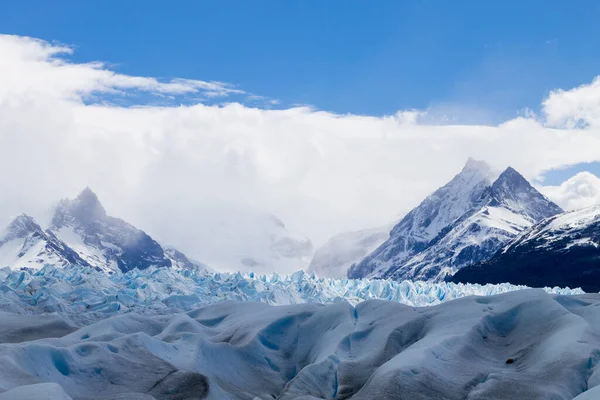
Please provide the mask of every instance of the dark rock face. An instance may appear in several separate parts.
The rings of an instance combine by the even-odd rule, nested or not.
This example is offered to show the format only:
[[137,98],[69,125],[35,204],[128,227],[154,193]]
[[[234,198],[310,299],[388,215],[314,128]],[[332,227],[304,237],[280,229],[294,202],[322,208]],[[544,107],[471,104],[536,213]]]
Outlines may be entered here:
[[[147,234],[122,220],[108,216],[97,197],[90,189],[86,187],[76,199],[72,200],[65,199],[60,202],[55,212],[49,232],[53,232],[59,238],[64,227],[80,236],[84,244],[99,251],[104,257],[98,260],[98,264],[108,265],[115,262],[121,271],[126,272],[135,268],[144,269],[151,266],[164,267],[171,267],[171,260],[166,256],[161,246]],[[98,265],[101,269],[105,266]]]
[[600,292],[600,207],[590,208],[563,214],[544,220],[532,227],[495,254],[490,260],[474,264],[458,271],[450,280],[454,282],[473,283],[500,283],[507,282],[535,287],[555,286],[576,288],[580,287],[586,292]]

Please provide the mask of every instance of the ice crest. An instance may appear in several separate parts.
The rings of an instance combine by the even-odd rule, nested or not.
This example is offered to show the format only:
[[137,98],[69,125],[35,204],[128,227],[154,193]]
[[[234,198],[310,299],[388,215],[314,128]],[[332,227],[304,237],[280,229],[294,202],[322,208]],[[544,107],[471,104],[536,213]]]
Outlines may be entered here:
[[[188,311],[203,305],[231,300],[259,302],[274,305],[284,305],[304,303],[331,303],[343,299],[353,305],[369,299],[381,299],[419,307],[432,305],[467,296],[488,296],[527,288],[509,284],[485,285],[382,280],[321,278],[300,271],[291,275],[243,273],[211,273],[199,268],[168,269],[162,268],[135,269],[126,273],[117,272],[110,276],[101,271],[79,266],[60,268],[47,266],[37,271],[0,269],[0,311],[28,314],[60,313],[72,324],[80,326],[118,314],[131,312],[154,315]],[[579,289],[545,288],[548,293],[571,294],[584,293]]]

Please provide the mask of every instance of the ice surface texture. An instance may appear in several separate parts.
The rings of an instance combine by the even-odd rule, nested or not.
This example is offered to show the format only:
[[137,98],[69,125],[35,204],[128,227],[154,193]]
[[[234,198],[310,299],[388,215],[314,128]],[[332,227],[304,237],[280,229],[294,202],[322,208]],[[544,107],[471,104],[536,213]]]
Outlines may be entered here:
[[[341,301],[326,305],[311,303],[276,307],[262,303],[229,301],[198,308],[186,313],[161,316],[147,316],[134,313],[114,316],[58,337],[0,345],[0,399],[28,399],[27,394],[51,390],[55,396],[47,399],[312,399],[470,399],[572,399],[588,390],[593,394],[600,381],[598,362],[600,358],[600,294],[571,296],[551,295],[539,288],[486,297],[468,297],[429,307],[417,308],[389,301],[370,300],[354,306]],[[32,318],[12,324],[39,330],[39,324]],[[47,331],[53,337],[58,331]],[[237,283],[251,282],[245,278]]]

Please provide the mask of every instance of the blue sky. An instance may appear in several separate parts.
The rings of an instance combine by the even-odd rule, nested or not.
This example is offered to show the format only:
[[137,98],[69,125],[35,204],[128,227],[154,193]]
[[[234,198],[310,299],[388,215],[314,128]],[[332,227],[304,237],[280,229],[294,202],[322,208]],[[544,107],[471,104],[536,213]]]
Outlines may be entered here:
[[[117,63],[116,70],[126,74],[170,78],[175,77],[230,82],[249,92],[279,100],[279,108],[302,103],[333,112],[373,115],[391,114],[398,110],[431,108],[430,119],[451,115],[450,122],[495,124],[519,114],[526,108],[537,110],[541,101],[553,88],[569,88],[590,82],[600,71],[600,1],[582,1],[575,3],[560,1],[465,1],[458,3],[446,1],[413,2],[391,1],[366,2],[362,1],[177,1],[58,1],[48,2],[7,0],[0,5],[0,31],[76,45],[75,62],[99,60]],[[595,164],[587,168],[600,175],[600,168]],[[550,176],[547,183],[563,179]]]
[[257,1],[168,2],[160,1],[112,1],[92,2],[70,1],[39,2],[21,0],[1,2],[0,25],[3,32],[54,40],[78,46],[74,58],[78,61],[100,60],[118,63],[118,70],[124,73],[149,76],[180,77],[231,82],[248,91],[281,100],[283,105],[308,104],[329,111],[375,115],[388,114],[397,110],[435,106],[467,110],[461,119],[500,120],[514,115],[525,107],[536,108],[549,90],[557,87],[568,88],[589,82],[600,70],[600,26],[597,22],[600,6],[598,1],[578,1],[577,6],[561,1],[463,1],[460,7],[449,1],[412,2],[312,1],[287,2]]

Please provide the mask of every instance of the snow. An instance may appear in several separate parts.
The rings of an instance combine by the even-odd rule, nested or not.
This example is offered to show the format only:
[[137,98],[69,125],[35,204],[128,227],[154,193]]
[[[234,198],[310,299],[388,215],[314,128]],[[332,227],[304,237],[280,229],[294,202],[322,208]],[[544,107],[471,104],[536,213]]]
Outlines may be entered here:
[[526,246],[530,243],[536,243],[536,247],[543,248],[550,246],[564,239],[568,238],[566,248],[577,246],[590,245],[598,248],[598,244],[590,236],[594,232],[584,232],[589,228],[595,224],[600,223],[600,206],[594,206],[574,211],[566,212],[542,221],[526,231],[503,249],[504,254],[515,247]]
[[13,268],[21,268],[26,267],[34,269],[39,269],[48,264],[52,264],[56,265],[60,264],[62,260],[54,253],[49,254],[45,252],[46,242],[37,238],[26,237],[24,238],[16,238],[0,245],[0,267],[10,266]]
[[[109,273],[118,270],[118,266],[114,260],[109,260],[100,248],[86,244],[83,239],[82,235],[76,232],[72,226],[64,226],[54,232],[57,237],[73,250],[78,253],[80,257],[91,265],[102,269]],[[110,249],[117,249],[120,253],[121,249],[113,245],[107,246],[107,242],[103,241],[101,242],[104,247]]]
[[[593,398],[598,393],[600,349],[600,295],[561,296],[535,290],[520,290],[489,297],[465,297],[433,306],[418,308],[390,301],[368,300],[354,306],[346,302],[293,304],[275,307],[264,303],[231,301],[197,307],[185,313],[171,313],[160,316],[131,313],[112,316],[61,336],[0,345],[0,399],[117,399],[159,400],[164,399],[321,399],[350,398],[354,400],[375,399],[552,399]],[[303,280],[299,273],[287,281]],[[274,282],[283,278],[272,276]]]
[[484,223],[486,226],[493,227],[504,230],[516,235],[521,232],[523,228],[531,226],[534,221],[514,212],[509,209],[498,207],[490,207],[486,207],[488,217],[486,218]]
[[556,218],[548,225],[548,229],[575,229],[589,224],[599,219],[600,219],[600,206],[592,206],[579,210],[568,212],[560,215]]

